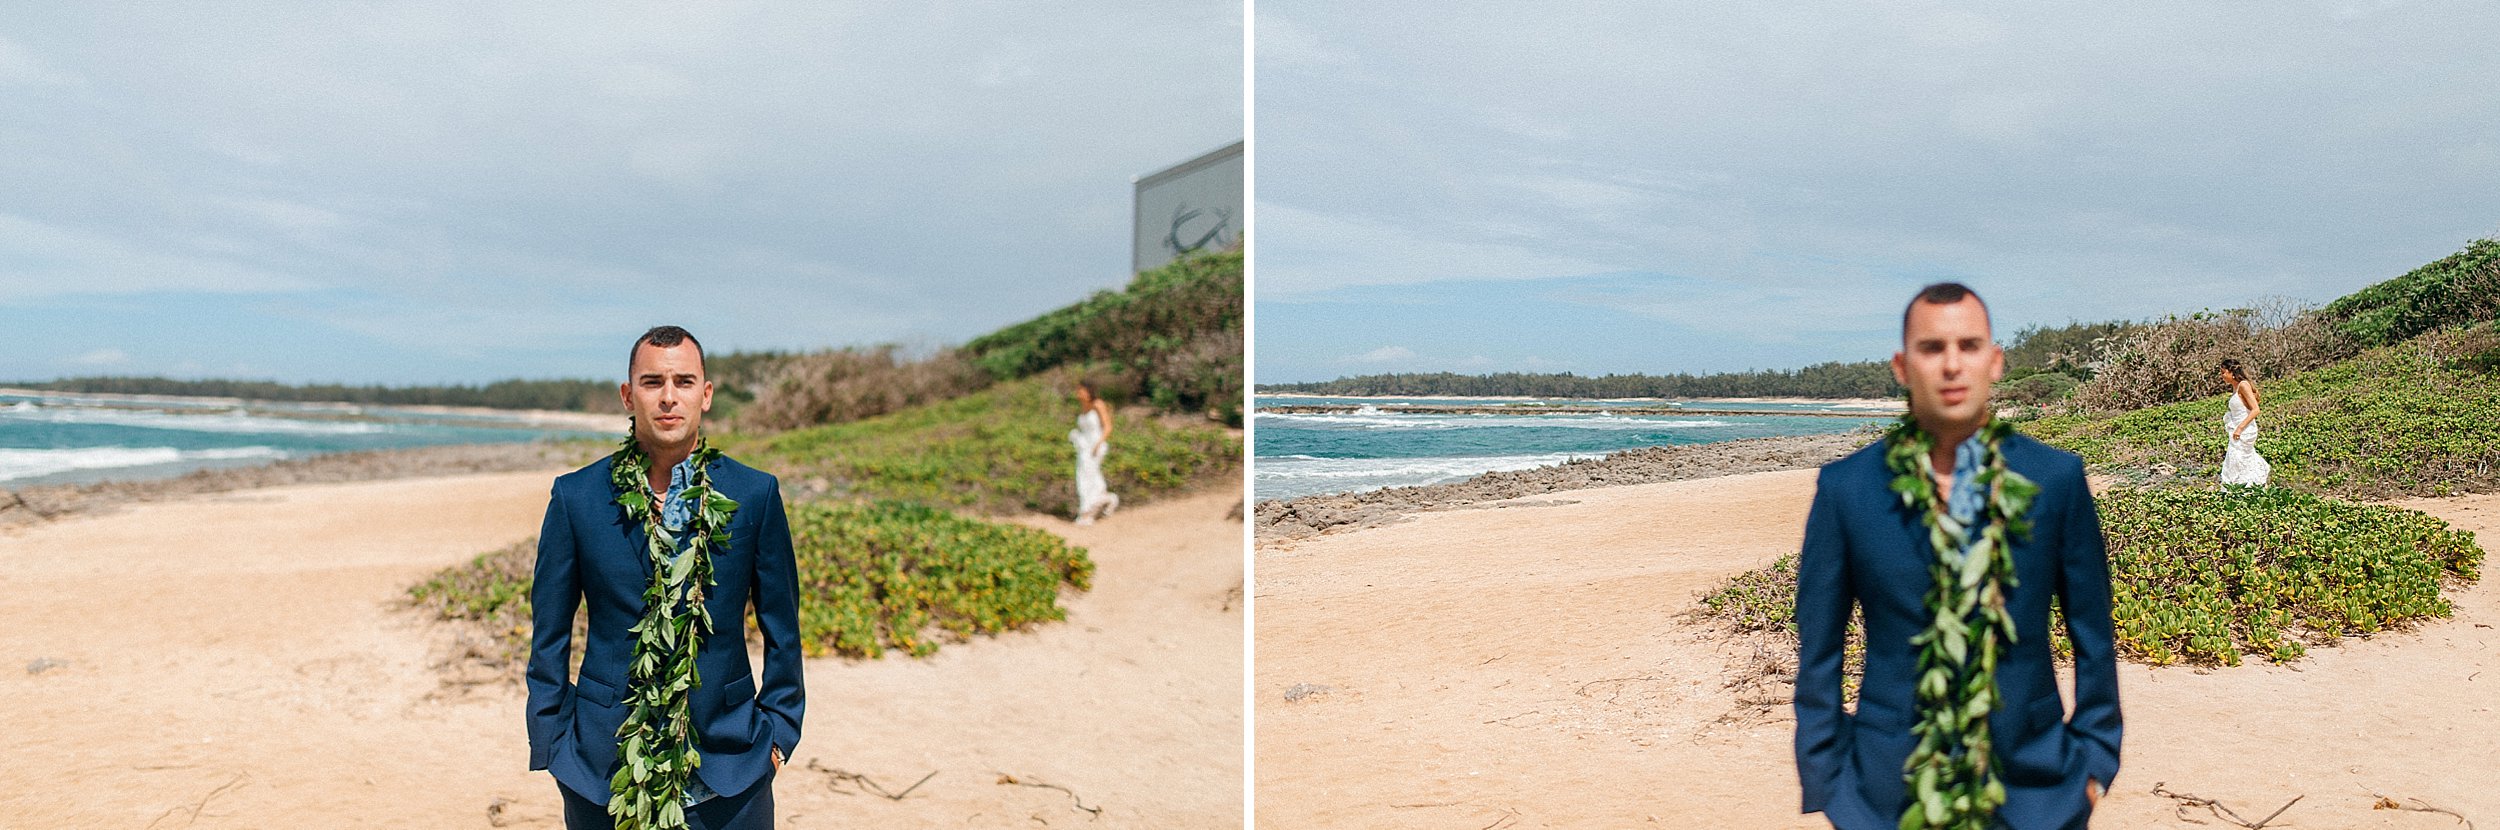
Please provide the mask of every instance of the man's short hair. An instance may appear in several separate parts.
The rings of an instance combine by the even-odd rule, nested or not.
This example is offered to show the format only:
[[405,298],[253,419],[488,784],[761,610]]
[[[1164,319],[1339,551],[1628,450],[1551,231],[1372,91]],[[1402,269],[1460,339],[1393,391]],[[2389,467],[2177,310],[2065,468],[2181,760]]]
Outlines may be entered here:
[[[1960,283],[1948,281],[1930,284],[1922,288],[1905,308],[1902,314],[1902,335],[1906,343],[1907,327],[1911,311],[1920,303],[1947,305],[1960,302],[1966,297],[1980,302],[1984,315],[1989,315],[1986,302],[1972,289]],[[1992,315],[1987,319],[1993,331]]]
[[680,327],[672,325],[653,326],[638,338],[629,352],[628,372],[630,378],[632,371],[632,360],[642,346],[646,344],[662,348],[670,348],[685,342],[694,344],[698,357],[698,366],[703,367],[703,349],[699,341],[688,331]]

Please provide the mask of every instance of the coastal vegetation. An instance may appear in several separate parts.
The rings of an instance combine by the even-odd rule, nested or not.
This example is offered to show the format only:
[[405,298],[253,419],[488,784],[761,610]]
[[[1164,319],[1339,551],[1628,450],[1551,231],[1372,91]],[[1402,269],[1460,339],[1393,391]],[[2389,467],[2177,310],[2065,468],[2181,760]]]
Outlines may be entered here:
[[[2500,482],[2500,380],[2500,331],[2482,323],[2473,327],[2432,332],[2333,364],[2263,383],[2258,448],[2272,465],[2272,484],[2347,498],[2367,499],[2491,490]],[[2209,394],[2193,400],[2113,413],[2076,412],[2052,415],[2020,424],[2023,431],[2082,456],[2095,470],[2141,484],[2210,479],[2219,473],[2221,424],[2227,403],[2218,380],[2208,380]]]
[[[2411,625],[2450,614],[2442,588],[2479,579],[2483,553],[2471,534],[2414,510],[2350,501],[2491,491],[2500,485],[2500,264],[2500,243],[2479,239],[2458,253],[2315,309],[2280,306],[2198,314],[2118,327],[2091,337],[2096,354],[2069,399],[2039,404],[2019,429],[2082,456],[2092,474],[2110,483],[2097,496],[2110,555],[2119,657],[2149,664],[2238,665],[2246,655],[2293,661],[2313,646]],[[2263,402],[2258,447],[2273,465],[2269,487],[2225,487],[2216,483],[2227,399],[2215,366],[2228,355],[2260,368]],[[1738,631],[1793,638],[1794,557],[1736,577],[1705,595],[1698,613]]]
[[917,360],[904,358],[898,346],[886,345],[795,354],[758,366],[746,379],[748,388],[759,390],[752,403],[740,407],[732,421],[744,431],[771,432],[861,420],[974,392],[984,387],[993,379],[966,360],[959,351],[947,349]]
[[2440,596],[2444,583],[2475,580],[2483,556],[2472,535],[2418,511],[2348,502],[2281,487],[2225,488],[2115,488],[2098,497],[2113,570],[2113,611],[2120,657],[2153,665],[2177,662],[2238,665],[2246,652],[2285,662],[2303,656],[2306,646],[2450,615],[2450,604]]
[[1084,551],[1047,532],[1018,525],[976,519],[912,502],[805,503],[791,512],[790,523],[800,568],[800,628],[803,645],[810,657],[831,653],[875,659],[888,647],[921,657],[937,651],[935,630],[958,640],[1065,618],[1056,598],[1062,583],[1079,591],[1090,589],[1094,566]]
[[1236,249],[1192,255],[1138,275],[1122,292],[1102,291],[1084,300],[967,342],[962,349],[973,363],[1000,380],[1024,378],[1060,368],[1081,366],[1106,397],[1146,401],[1165,411],[1204,413],[1217,420],[1238,426],[1243,385],[1243,306],[1245,289],[1243,252]]
[[[1035,512],[1064,517],[1073,515],[1072,389],[1080,379],[1093,380],[1108,398],[1150,404],[1166,413],[1137,412],[1121,418],[1102,472],[1130,506],[1215,481],[1240,470],[1242,443],[1220,420],[1238,421],[1241,384],[1241,255],[1235,251],[1187,258],[1138,276],[1124,291],[1106,292],[951,349],[914,356],[891,344],[805,353],[731,353],[710,361],[717,382],[749,395],[710,437],[724,453],[779,476],[788,506],[801,584],[801,636],[809,653],[875,658],[890,649],[925,657],[943,642],[1063,619],[1059,589],[1088,590],[1094,566],[1084,550],[1044,531],[998,520],[995,515]],[[474,655],[514,676],[526,656],[532,543],[483,554],[410,588],[413,604],[464,626]]]
[[742,430],[769,432],[856,421],[980,391],[992,383],[1054,373],[1069,385],[1085,379],[1114,404],[1147,404],[1163,412],[1195,414],[1232,426],[1240,425],[1243,380],[1243,258],[1238,249],[1192,255],[1138,275],[1121,291],[1099,291],[1085,299],[950,348],[909,359],[894,344],[774,356],[744,371],[720,375],[752,394],[735,419]]
[[[1066,374],[1053,373],[994,385],[979,392],[866,420],[763,435],[730,433],[719,440],[728,453],[791,481],[824,480],[824,498],[898,499],[997,513],[1027,511],[1073,516],[1072,447],[1065,436],[1074,416]],[[1203,420],[1123,418],[1102,469],[1112,489],[1133,505],[1239,470],[1241,447],[1239,438]]]
[[[2445,585],[2476,580],[2484,553],[2471,535],[2418,511],[2348,502],[2278,487],[2217,489],[2171,487],[2113,489],[2097,497],[2112,566],[2113,619],[2118,657],[2147,664],[2239,665],[2249,653],[2284,662],[2304,656],[2307,648],[2449,615],[2451,606],[2440,594]],[[1763,568],[1738,574],[1703,596],[1696,614],[1736,632],[1773,638],[1791,655],[1795,647],[1796,556],[1792,553]],[[1851,665],[1859,658],[1863,634],[1854,617],[1848,634]],[[2061,624],[2054,633],[2056,653],[2070,653]]]
[[[889,648],[922,657],[937,651],[940,636],[957,640],[1065,618],[1056,598],[1060,585],[1090,589],[1093,567],[1084,550],[1040,529],[967,517],[910,502],[807,503],[791,507],[789,519],[800,578],[799,621],[802,647],[809,656],[829,654],[874,658]],[[466,623],[473,633],[467,656],[491,668],[518,669],[527,659],[532,625],[529,599],[537,545],[534,538],[479,555],[464,565],[443,570],[409,589],[411,603],[438,618]],[[759,629],[748,623],[751,639]]]
[[[1367,397],[1372,396],[1524,397],[1581,399],[1798,397],[1821,398],[1898,398],[1905,394],[1884,359],[1852,362],[1825,362],[1797,369],[1700,374],[1682,373],[1658,375],[1636,373],[1583,376],[1570,373],[1499,373],[1464,375],[1446,372],[1363,375],[1319,382],[1262,384],[1261,393]],[[2056,327],[2034,326],[2019,330],[2007,349],[2007,382],[2021,388],[2037,387],[2060,399],[2093,373],[2095,360],[2106,342],[2140,326],[2129,322],[2076,323]],[[2041,377],[2025,387],[2024,379]]]

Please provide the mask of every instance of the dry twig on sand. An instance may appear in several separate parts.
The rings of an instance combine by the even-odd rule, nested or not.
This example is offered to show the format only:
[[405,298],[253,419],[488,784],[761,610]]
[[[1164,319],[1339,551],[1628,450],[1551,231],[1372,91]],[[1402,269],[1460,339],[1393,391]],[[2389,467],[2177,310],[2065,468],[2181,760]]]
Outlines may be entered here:
[[[249,773],[239,773],[227,782],[203,795],[195,804],[190,806],[185,825],[195,823],[207,804],[217,796],[244,783],[249,777]],[[159,822],[177,813],[183,812],[184,807],[177,806],[166,810],[146,826],[152,828]]]
[[1103,807],[1089,807],[1083,804],[1081,797],[1072,790],[1066,787],[1036,780],[1021,779],[1009,773],[998,773],[997,783],[1001,785],[1014,785],[1058,790],[1069,795],[1077,809],[1090,813],[1097,820],[1103,811]]
[[2191,794],[2172,792],[2165,788],[2166,782],[2157,782],[2151,790],[2152,794],[2172,799],[2179,802],[2174,808],[2177,818],[2192,823],[2203,823],[2188,816],[2186,811],[2192,807],[2203,807],[2216,817],[2237,826],[2254,830],[2265,827],[2304,798],[2305,794],[2297,795],[2271,814],[2253,823],[2249,822],[2216,800],[2199,797]]
[[900,792],[892,792],[862,774],[824,766],[815,758],[811,758],[807,765],[809,769],[823,773],[829,777],[828,788],[833,792],[844,795],[857,794],[842,789],[841,785],[847,782],[864,792],[894,801],[900,801],[936,775],[938,771],[934,770]]
[[2373,790],[2365,790],[2378,799],[2373,806],[2373,810],[2391,810],[2432,813],[2447,815],[2457,819],[2468,830],[2473,830],[2474,826],[2472,822],[2460,813],[2436,806],[2417,798],[2409,798],[2413,805],[2401,804],[2393,798]]

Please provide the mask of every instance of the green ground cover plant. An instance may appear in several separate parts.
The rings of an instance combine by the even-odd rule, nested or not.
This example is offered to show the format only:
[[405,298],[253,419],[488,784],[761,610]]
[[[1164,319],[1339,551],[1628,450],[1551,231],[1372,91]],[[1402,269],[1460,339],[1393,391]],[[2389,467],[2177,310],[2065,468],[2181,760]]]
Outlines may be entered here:
[[[1089,590],[1094,567],[1085,550],[1041,530],[958,515],[917,503],[887,502],[791,505],[789,513],[800,584],[801,636],[806,653],[877,657],[890,648],[921,657],[937,651],[942,636],[957,640],[1065,618],[1057,602],[1059,585]],[[466,629],[461,657],[499,668],[516,678],[528,655],[536,542],[534,537],[444,569],[408,589],[411,605]],[[581,621],[577,611],[575,659],[579,665]],[[751,636],[757,631],[751,613],[747,625]]]
[[801,576],[800,624],[803,643],[811,657],[827,653],[876,658],[888,647],[921,657],[938,650],[937,631],[959,639],[1065,618],[1056,598],[1062,582],[1080,591],[1090,589],[1094,566],[1083,550],[1039,529],[970,518],[910,502],[801,505],[790,516]]
[[[827,478],[836,498],[896,499],[995,512],[1036,511],[1068,518],[1074,514],[1074,450],[1066,437],[1077,412],[1066,374],[1054,373],[995,385],[976,393],[862,421],[763,435],[727,435],[716,440],[733,456],[790,480],[814,476]],[[1241,440],[1217,425],[1196,420],[1121,416],[1102,472],[1126,505],[1152,499],[1239,470]]]
[[531,623],[529,593],[535,556],[535,537],[503,548],[479,554],[467,563],[443,569],[408,589],[410,603],[438,618],[465,623],[478,634],[477,653],[470,656],[492,663],[519,666],[527,657]]
[[2450,615],[2451,605],[2439,595],[2445,582],[2477,580],[2483,553],[2471,534],[2418,511],[2345,502],[2285,488],[2232,486],[2217,488],[2116,488],[2098,497],[2113,567],[2113,604],[2119,655],[2155,666],[2177,662],[2238,665],[2244,653],[2264,655],[2279,662],[2302,657],[2306,646]]

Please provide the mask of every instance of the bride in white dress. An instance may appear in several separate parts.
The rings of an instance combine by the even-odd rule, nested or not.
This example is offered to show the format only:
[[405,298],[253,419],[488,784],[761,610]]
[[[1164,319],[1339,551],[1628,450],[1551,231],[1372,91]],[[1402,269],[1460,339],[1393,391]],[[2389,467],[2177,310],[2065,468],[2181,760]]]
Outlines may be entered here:
[[1119,495],[1110,492],[1101,468],[1112,429],[1112,413],[1108,403],[1097,397],[1090,383],[1079,383],[1076,396],[1081,408],[1075,427],[1068,435],[1076,451],[1078,503],[1076,524],[1091,525],[1099,518],[1108,516],[1119,506]]
[[2270,464],[2256,451],[2255,442],[2260,432],[2253,422],[2260,410],[2256,389],[2237,359],[2224,359],[2222,363],[2222,378],[2232,387],[2224,423],[2229,437],[2220,477],[2223,484],[2266,485],[2270,476]]

